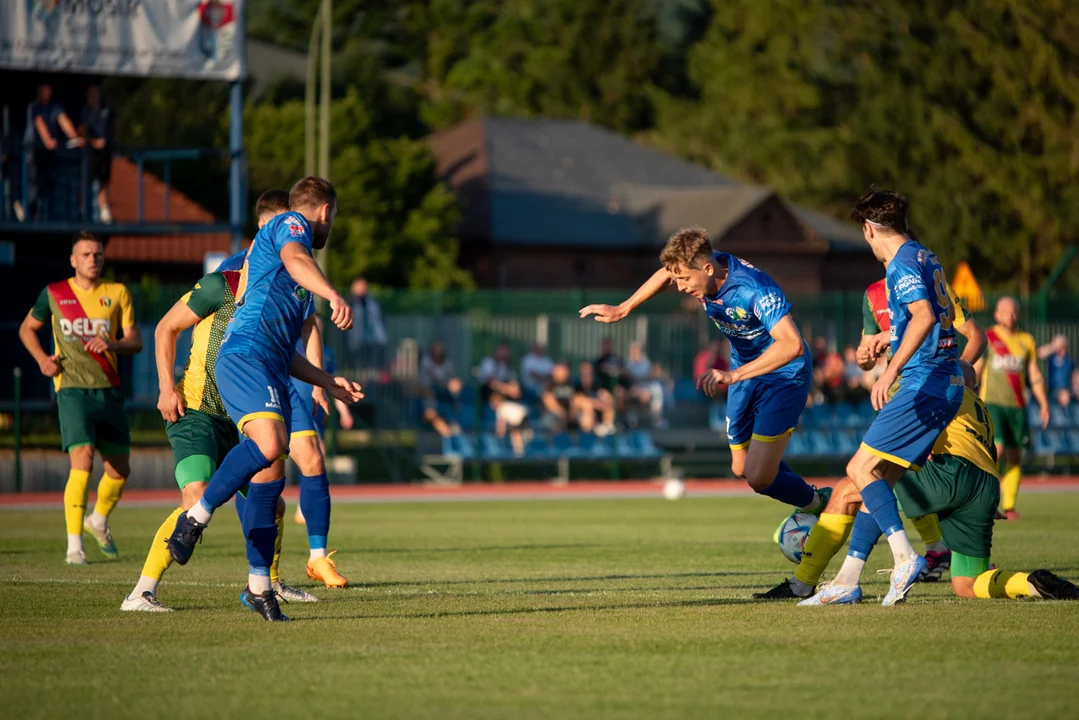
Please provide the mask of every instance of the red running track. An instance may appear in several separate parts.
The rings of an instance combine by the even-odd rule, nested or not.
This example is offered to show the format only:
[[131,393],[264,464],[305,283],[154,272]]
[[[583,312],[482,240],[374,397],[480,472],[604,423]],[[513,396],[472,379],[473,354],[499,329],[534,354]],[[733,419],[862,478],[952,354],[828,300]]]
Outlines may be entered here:
[[[562,485],[539,482],[517,482],[502,484],[467,484],[456,487],[435,487],[419,485],[378,485],[332,486],[331,491],[335,504],[470,501],[552,500],[660,497],[662,485],[660,481],[580,481]],[[722,480],[685,480],[687,496],[708,497],[745,496],[753,493],[742,481]],[[0,494],[0,509],[42,509],[62,506],[63,492],[42,493]],[[1063,492],[1079,490],[1079,476],[1024,477],[1022,492]],[[178,493],[174,490],[131,490],[124,493],[122,504],[126,506],[167,506],[176,504]],[[806,478],[816,486],[833,485],[838,481],[834,478]],[[297,501],[298,488],[290,487],[283,492],[287,501]]]

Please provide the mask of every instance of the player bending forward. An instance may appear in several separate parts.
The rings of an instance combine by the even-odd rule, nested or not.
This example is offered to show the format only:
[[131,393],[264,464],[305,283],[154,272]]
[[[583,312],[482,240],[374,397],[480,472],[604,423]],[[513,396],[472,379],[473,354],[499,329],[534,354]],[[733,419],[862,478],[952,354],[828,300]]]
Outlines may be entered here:
[[[341,378],[331,378],[294,352],[314,293],[328,300],[335,324],[342,329],[351,328],[352,312],[344,298],[333,288],[312,258],[311,251],[326,245],[336,212],[336,194],[331,184],[321,178],[311,177],[299,181],[290,191],[289,212],[272,218],[258,233],[247,259],[246,287],[220,349],[214,373],[223,404],[245,438],[227,454],[207,486],[200,501],[180,517],[167,545],[174,560],[182,564],[189,560],[214,511],[250,481],[243,521],[249,567],[244,603],[272,622],[288,620],[281,612],[268,577],[277,531],[275,519],[277,502],[284,485],[283,465],[275,462],[287,453],[291,419],[289,371],[302,380],[325,387],[336,397],[350,403],[362,398],[358,385]],[[279,466],[268,479],[261,471]]]
[[[86,565],[82,534],[84,530],[92,534],[106,559],[116,559],[119,555],[108,526],[108,517],[118,503],[130,471],[130,439],[124,396],[117,370],[117,355],[140,353],[143,343],[135,318],[130,294],[124,285],[100,280],[104,262],[104,245],[95,234],[83,231],[73,237],[70,260],[75,276],[46,286],[20,327],[19,337],[45,376],[54,379],[63,450],[69,454],[70,470],[64,493],[64,508],[67,537],[66,563],[70,565]],[[84,518],[95,447],[104,460],[104,472],[98,485],[95,510]],[[50,320],[55,352],[50,356],[42,347],[37,332]]]
[[[973,368],[963,361],[962,366],[966,387],[960,411],[934,444],[930,459],[921,471],[904,473],[894,490],[907,513],[939,514],[944,540],[953,551],[952,588],[958,597],[968,598],[1036,597],[1063,600],[1079,600],[1079,591],[1074,584],[1044,569],[1021,574],[989,568],[993,529],[999,493],[991,416],[976,392],[977,378]],[[825,514],[845,517],[864,529],[851,543],[846,560],[835,579],[822,587],[814,596],[799,603],[803,606],[858,603],[861,599],[860,576],[866,559],[880,536],[880,530],[865,510],[857,490],[849,479],[844,479],[835,489]],[[825,565],[838,551],[844,540],[826,537],[829,532],[818,524],[811,532],[805,547],[815,546],[814,562]]]
[[594,315],[599,322],[616,322],[672,284],[696,298],[719,329],[729,338],[731,350],[731,371],[710,370],[698,379],[698,387],[712,397],[720,385],[730,385],[727,401],[727,430],[732,456],[732,470],[758,493],[817,515],[823,508],[832,489],[815,490],[781,459],[807,400],[813,370],[810,353],[789,313],[792,307],[777,284],[766,274],[745,261],[727,253],[714,251],[704,228],[685,228],[672,235],[660,256],[663,267],[621,305],[590,305],[579,311],[582,318]]

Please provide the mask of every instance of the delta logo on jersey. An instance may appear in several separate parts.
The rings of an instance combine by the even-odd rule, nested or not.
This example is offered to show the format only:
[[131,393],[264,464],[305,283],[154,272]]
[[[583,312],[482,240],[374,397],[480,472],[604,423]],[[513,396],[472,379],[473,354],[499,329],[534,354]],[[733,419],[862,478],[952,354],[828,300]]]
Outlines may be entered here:
[[111,328],[110,321],[106,319],[94,319],[82,317],[72,320],[65,318],[60,318],[59,323],[62,333],[67,340],[77,339],[88,340],[101,336],[109,336]]

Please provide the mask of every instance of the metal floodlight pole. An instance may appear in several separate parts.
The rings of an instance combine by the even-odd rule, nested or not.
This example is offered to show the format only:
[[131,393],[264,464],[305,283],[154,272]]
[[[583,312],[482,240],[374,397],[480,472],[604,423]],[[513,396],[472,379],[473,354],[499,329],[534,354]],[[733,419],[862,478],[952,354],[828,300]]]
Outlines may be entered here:
[[313,26],[306,59],[305,112],[305,159],[304,170],[305,176],[311,176],[316,174],[316,100],[317,64],[318,50],[322,25],[322,6],[316,16]]
[[325,179],[330,180],[329,154],[330,140],[331,80],[332,26],[332,0],[323,0],[322,7],[321,88],[320,108],[318,174]]
[[230,88],[230,221],[232,232],[232,253],[241,251],[247,201],[245,185],[245,160],[243,144],[243,81],[238,79],[232,82]]

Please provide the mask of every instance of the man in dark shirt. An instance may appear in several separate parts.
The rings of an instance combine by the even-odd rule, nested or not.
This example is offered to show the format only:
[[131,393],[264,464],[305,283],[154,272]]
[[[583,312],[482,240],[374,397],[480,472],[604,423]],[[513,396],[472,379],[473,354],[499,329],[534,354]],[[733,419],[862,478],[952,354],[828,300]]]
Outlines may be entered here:
[[42,216],[42,200],[46,205],[53,200],[54,170],[54,152],[59,147],[61,131],[68,138],[70,146],[81,147],[83,142],[62,107],[52,99],[52,88],[50,84],[42,84],[38,86],[36,100],[28,106],[26,126],[24,133],[24,157],[28,164],[29,186],[29,206],[25,210],[17,200],[14,206],[16,215],[21,222],[28,214],[32,219]]
[[544,423],[551,429],[557,431],[573,430],[579,427],[589,433],[594,425],[595,413],[591,408],[587,407],[579,400],[577,387],[571,382],[569,366],[564,362],[559,362],[553,367],[549,382],[541,398],[544,412]]
[[108,224],[112,222],[108,188],[111,178],[112,156],[115,118],[110,108],[103,105],[100,86],[95,84],[88,87],[79,130],[81,135],[89,147],[89,181],[98,183],[97,200],[101,222]]

